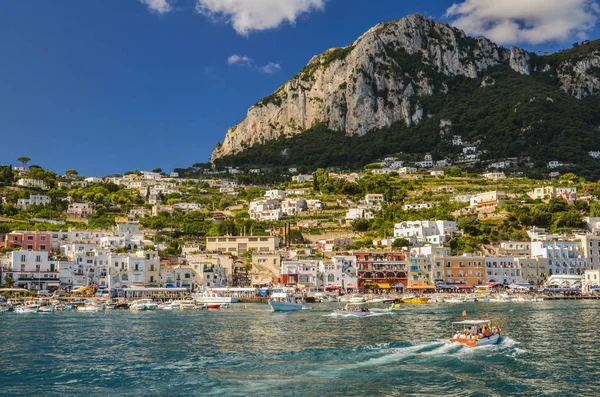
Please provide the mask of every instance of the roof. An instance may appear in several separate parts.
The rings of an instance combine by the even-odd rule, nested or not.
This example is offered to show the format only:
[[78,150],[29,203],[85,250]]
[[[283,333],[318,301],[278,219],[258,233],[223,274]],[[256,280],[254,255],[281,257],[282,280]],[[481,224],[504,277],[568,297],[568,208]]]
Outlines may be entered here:
[[453,322],[452,324],[474,325],[483,325],[490,324],[490,320],[466,320],[458,322]]

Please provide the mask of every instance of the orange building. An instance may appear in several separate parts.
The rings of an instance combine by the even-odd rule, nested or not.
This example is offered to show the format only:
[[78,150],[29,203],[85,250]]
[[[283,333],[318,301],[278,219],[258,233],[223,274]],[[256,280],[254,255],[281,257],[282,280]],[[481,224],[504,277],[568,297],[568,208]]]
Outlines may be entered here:
[[460,288],[467,288],[482,284],[486,282],[485,263],[485,257],[465,256],[447,256],[443,258],[445,282],[449,285],[456,285]]

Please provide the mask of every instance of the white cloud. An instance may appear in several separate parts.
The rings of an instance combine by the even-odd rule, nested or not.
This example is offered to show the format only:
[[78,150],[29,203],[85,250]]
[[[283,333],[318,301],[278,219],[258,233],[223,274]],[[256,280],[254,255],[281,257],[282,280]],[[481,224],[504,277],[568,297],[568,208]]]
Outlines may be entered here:
[[147,5],[151,11],[158,12],[156,13],[162,14],[166,13],[172,10],[172,6],[169,4],[169,0],[140,0],[143,4]]
[[235,65],[252,68],[260,71],[267,74],[273,74],[281,70],[280,64],[272,62],[269,62],[265,65],[261,66],[255,64],[254,59],[253,59],[245,55],[232,54],[227,60],[227,64],[231,65]]
[[241,56],[236,54],[232,54],[227,60],[227,63],[231,65],[239,64],[243,64],[248,65],[252,63],[253,63],[253,59],[248,57],[244,55]]
[[451,18],[451,23],[469,34],[486,36],[493,41],[504,44],[517,43],[530,43],[534,44],[551,41],[561,41],[585,37],[596,25],[600,8],[597,3],[592,0],[466,0],[453,4],[446,12],[446,17]]
[[281,70],[281,66],[278,64],[271,62],[268,63],[268,64],[261,67],[259,69],[265,73],[269,74],[273,74]]
[[250,32],[270,29],[275,28],[285,21],[293,24],[299,15],[316,10],[323,9],[325,0],[196,0],[196,8],[197,12],[214,18],[222,17],[232,24],[234,28],[239,34],[246,35]]

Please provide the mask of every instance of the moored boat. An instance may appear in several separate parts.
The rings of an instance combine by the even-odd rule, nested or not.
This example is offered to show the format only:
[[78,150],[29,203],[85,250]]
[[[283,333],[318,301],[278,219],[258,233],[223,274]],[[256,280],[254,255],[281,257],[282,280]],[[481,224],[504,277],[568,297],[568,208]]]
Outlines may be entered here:
[[158,308],[158,304],[157,304],[151,299],[138,299],[131,303],[129,306],[131,310],[155,310]]
[[286,288],[277,288],[279,289],[274,289],[272,294],[269,299],[269,304],[274,312],[283,311],[298,311],[303,309],[304,305],[303,301],[297,301],[296,298],[289,293]]
[[195,302],[203,304],[211,304],[232,303],[238,303],[238,297],[230,297],[210,291],[206,291],[199,294],[193,294],[192,297]]
[[404,303],[411,304],[426,304],[429,302],[429,298],[425,297],[423,297],[409,296],[402,299],[403,304]]
[[55,311],[55,306],[53,305],[43,305],[39,307],[38,312],[41,313],[51,313]]
[[20,306],[15,309],[15,312],[18,313],[24,314],[33,313],[37,313],[39,309],[39,306],[35,305],[29,305],[27,306]]
[[[497,332],[495,331],[497,327],[493,327],[494,331],[492,329],[492,324],[490,320],[466,320],[458,322],[452,322],[452,329],[453,335],[451,342],[465,345],[471,347],[477,347],[496,344],[500,343],[502,336],[499,327]],[[454,326],[462,326],[464,330],[454,333]],[[480,330],[483,332],[478,332]]]

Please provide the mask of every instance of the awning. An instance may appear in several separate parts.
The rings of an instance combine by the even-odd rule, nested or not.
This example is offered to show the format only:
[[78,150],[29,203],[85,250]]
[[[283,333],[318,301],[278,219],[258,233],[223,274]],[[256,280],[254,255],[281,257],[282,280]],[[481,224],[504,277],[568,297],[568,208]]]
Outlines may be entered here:
[[474,287],[470,285],[457,285],[456,288],[461,289],[471,289]]
[[381,289],[391,289],[391,288],[390,284],[386,283],[378,283],[377,286]]
[[593,290],[600,290],[600,286],[590,286],[589,288]]
[[431,285],[420,285],[416,286],[411,286],[410,289],[429,289],[433,290],[437,288],[436,287]]
[[401,283],[398,283],[391,287],[394,289],[403,289],[407,287],[405,285]]
[[447,285],[443,284],[445,285],[437,285],[437,288],[440,289],[456,289],[457,287],[453,285]]

